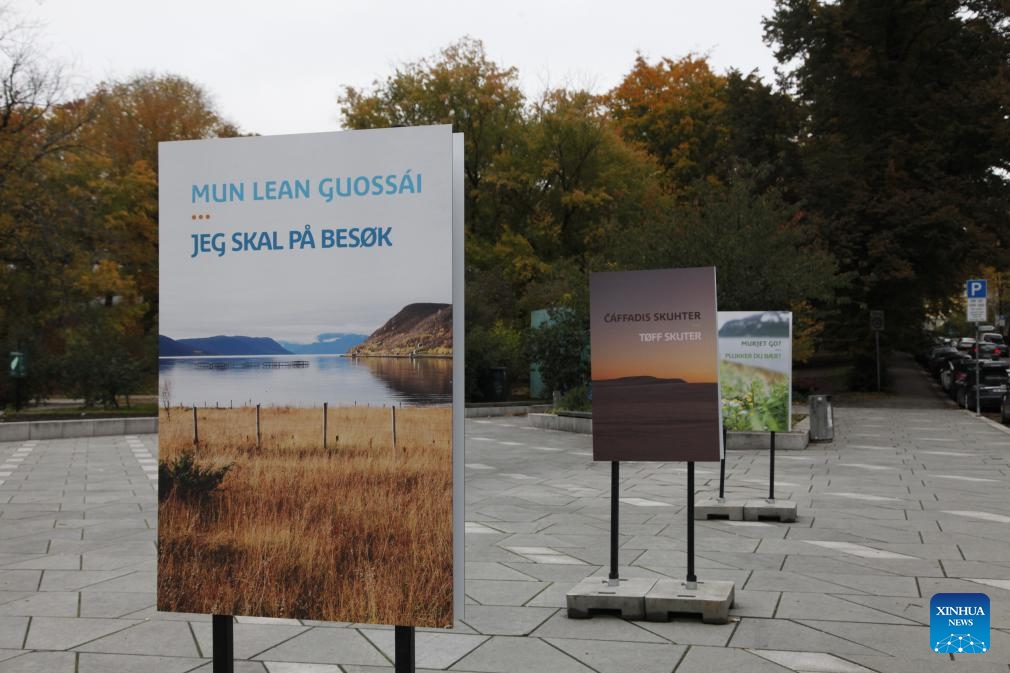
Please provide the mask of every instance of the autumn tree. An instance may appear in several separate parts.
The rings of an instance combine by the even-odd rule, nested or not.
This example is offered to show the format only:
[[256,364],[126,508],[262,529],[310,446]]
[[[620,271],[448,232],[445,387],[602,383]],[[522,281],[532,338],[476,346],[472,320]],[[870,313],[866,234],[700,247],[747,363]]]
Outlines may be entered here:
[[838,305],[847,318],[837,331],[868,344],[867,309],[887,309],[889,333],[912,334],[920,328],[927,304],[942,305],[958,293],[967,273],[980,262],[1005,255],[1010,238],[1005,219],[1010,208],[1010,129],[1006,121],[1010,112],[1010,20],[1006,1],[994,0],[779,0],[766,25],[766,36],[783,68],[783,83],[803,108],[801,141],[802,177],[797,188],[822,241],[835,255],[853,282],[837,294]]
[[128,391],[140,381],[153,382],[156,375],[158,294],[157,252],[158,142],[197,139],[237,135],[237,129],[218,114],[203,88],[178,76],[144,74],[122,82],[103,82],[86,99],[97,111],[94,118],[80,133],[84,150],[67,158],[59,168],[60,182],[65,190],[65,218],[74,223],[83,256],[75,283],[79,301],[65,332],[65,388],[85,398],[106,404],[116,404],[116,395]]
[[112,81],[101,84],[91,95],[92,100],[101,102],[101,112],[89,127],[89,145],[108,161],[108,167],[116,177],[127,174],[139,162],[144,162],[149,169],[156,171],[158,163],[158,143],[176,140],[191,140],[236,136],[240,133],[235,125],[221,117],[215,108],[208,93],[196,83],[176,75],[145,73],[124,81]]
[[647,154],[622,140],[598,98],[583,91],[552,90],[528,105],[520,92],[515,69],[498,66],[486,57],[482,43],[465,38],[431,58],[403,66],[367,93],[348,87],[339,101],[345,125],[354,128],[401,125],[448,123],[464,134],[466,195],[466,261],[468,380],[472,392],[479,368],[508,363],[514,367],[524,353],[530,310],[558,305],[575,293],[585,293],[587,272],[604,257],[604,245],[613,230],[633,227],[653,213],[663,195],[656,178],[659,168]]
[[[27,48],[28,38],[7,44],[2,33],[0,46],[5,86],[0,87],[0,269],[0,339],[7,348],[28,352],[31,370],[28,382],[31,393],[41,397],[59,390],[98,402],[115,404],[117,394],[129,391],[145,379],[150,384],[155,377],[157,297],[157,142],[232,134],[235,128],[220,119],[199,87],[177,77],[142,76],[126,82],[102,84],[86,96],[74,98],[61,86],[60,72]],[[5,398],[4,381],[0,386],[0,399]]]
[[238,129],[217,112],[205,90],[195,83],[174,75],[142,74],[125,81],[102,83],[88,98],[98,112],[81,134],[88,151],[75,156],[71,169],[76,177],[75,187],[82,198],[76,201],[77,217],[89,223],[81,228],[96,237],[90,245],[96,260],[113,260],[119,272],[135,284],[139,297],[147,305],[142,318],[144,334],[153,335],[157,317],[157,197],[158,142],[238,136]]
[[[69,268],[76,262],[76,252],[65,223],[58,218],[63,208],[63,195],[50,178],[49,170],[81,148],[81,129],[94,118],[94,107],[71,96],[61,69],[45,59],[35,47],[35,36],[12,11],[4,7],[0,9],[0,348],[26,352],[30,369],[26,392],[31,395],[44,394],[60,368],[53,352],[51,326],[60,319],[62,308],[72,303],[73,273]],[[0,380],[0,400],[10,398],[10,380]]]
[[680,192],[689,192],[692,185],[700,181],[719,181],[719,158],[726,134],[722,117],[726,104],[723,94],[726,86],[726,78],[713,72],[705,58],[691,55],[678,60],[663,58],[653,65],[639,54],[632,69],[620,84],[611,91],[608,98],[611,113],[625,139],[644,147],[664,167],[668,183]]

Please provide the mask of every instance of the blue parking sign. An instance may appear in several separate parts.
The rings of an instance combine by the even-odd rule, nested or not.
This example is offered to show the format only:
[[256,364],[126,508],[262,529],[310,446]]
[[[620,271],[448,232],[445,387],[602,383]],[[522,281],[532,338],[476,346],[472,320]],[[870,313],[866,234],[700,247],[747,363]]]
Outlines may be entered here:
[[967,281],[966,285],[967,295],[968,298],[987,298],[987,280],[983,279],[973,279]]

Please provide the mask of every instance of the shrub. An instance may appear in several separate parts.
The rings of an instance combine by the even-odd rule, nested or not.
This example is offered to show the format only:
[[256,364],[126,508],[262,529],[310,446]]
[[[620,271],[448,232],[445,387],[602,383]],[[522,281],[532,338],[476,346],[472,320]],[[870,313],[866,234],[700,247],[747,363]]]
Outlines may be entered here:
[[547,391],[559,391],[563,393],[586,384],[589,378],[589,341],[588,314],[579,312],[571,308],[550,309],[550,320],[530,331],[529,346],[530,360],[537,363]]
[[556,410],[577,411],[591,411],[592,407],[591,401],[589,397],[589,387],[584,385],[569,389],[562,397]]
[[172,495],[184,499],[200,499],[205,498],[219,486],[231,468],[231,463],[220,467],[203,466],[197,463],[193,450],[187,450],[171,461],[159,461],[159,499],[164,500]]

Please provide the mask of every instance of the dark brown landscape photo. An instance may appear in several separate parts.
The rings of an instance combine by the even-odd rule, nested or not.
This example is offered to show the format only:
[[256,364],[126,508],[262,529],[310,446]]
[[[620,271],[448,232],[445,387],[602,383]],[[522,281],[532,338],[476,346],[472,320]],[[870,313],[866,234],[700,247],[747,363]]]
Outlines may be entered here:
[[452,626],[452,485],[451,408],[442,407],[389,408],[358,406],[328,409],[326,420],[327,436],[323,443],[323,408],[265,407],[260,411],[260,434],[257,438],[256,407],[197,410],[198,441],[194,447],[193,409],[163,409],[160,415],[158,610],[437,627]]
[[679,379],[659,379],[649,376],[634,376],[593,382],[593,418],[594,456],[597,460],[688,461],[712,460],[712,446],[719,446],[718,413],[718,385],[713,383],[688,383]]

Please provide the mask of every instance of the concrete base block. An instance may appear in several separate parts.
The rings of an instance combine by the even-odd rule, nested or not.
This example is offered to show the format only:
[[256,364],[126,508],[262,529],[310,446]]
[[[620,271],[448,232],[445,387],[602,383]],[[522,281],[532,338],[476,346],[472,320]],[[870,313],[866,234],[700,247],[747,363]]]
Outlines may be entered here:
[[696,520],[725,519],[737,521],[744,519],[744,508],[747,501],[710,498],[706,498],[695,502],[694,517]]
[[671,613],[682,614],[700,614],[704,623],[719,624],[727,623],[729,618],[729,610],[734,601],[734,583],[730,581],[697,581],[697,589],[687,589],[683,580],[658,580],[645,597],[645,605],[646,619],[650,621],[669,621]]
[[797,515],[797,507],[795,502],[775,499],[777,500],[750,500],[745,503],[743,510],[743,519],[747,521],[757,521],[769,519],[776,519],[781,522],[795,522]]
[[[770,448],[770,433],[766,432],[736,431],[729,431],[727,435],[726,449],[731,450],[765,450]],[[809,430],[792,430],[794,431],[776,433],[776,450],[801,450],[807,448],[809,441]]]
[[623,619],[643,619],[645,615],[645,597],[657,582],[653,579],[619,579],[617,586],[611,586],[606,578],[592,577],[583,580],[567,593],[566,597],[568,618],[585,619],[591,617],[593,612],[618,612]]

